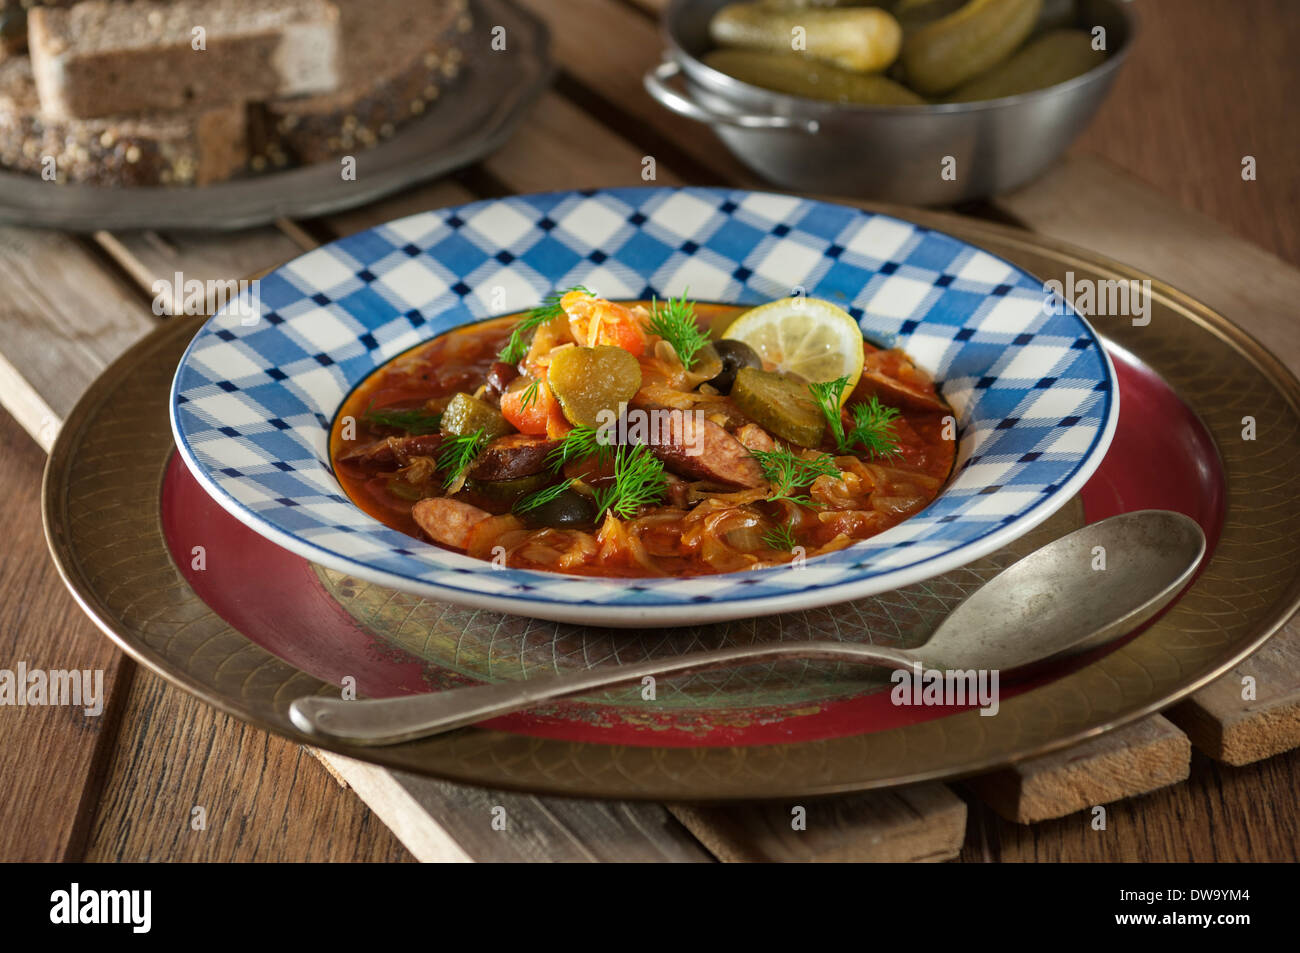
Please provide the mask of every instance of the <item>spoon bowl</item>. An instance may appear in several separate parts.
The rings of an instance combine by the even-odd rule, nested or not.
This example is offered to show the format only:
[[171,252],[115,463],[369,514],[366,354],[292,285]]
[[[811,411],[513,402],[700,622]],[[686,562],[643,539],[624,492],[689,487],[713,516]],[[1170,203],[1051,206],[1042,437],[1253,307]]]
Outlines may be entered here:
[[1137,628],[1161,611],[1186,584],[1205,552],[1206,539],[1198,523],[1186,516],[1172,511],[1146,510],[1121,514],[1081,528],[1055,540],[1010,566],[975,592],[945,619],[924,646],[914,650],[929,667],[947,669],[1012,669],[1041,660],[1089,651]]

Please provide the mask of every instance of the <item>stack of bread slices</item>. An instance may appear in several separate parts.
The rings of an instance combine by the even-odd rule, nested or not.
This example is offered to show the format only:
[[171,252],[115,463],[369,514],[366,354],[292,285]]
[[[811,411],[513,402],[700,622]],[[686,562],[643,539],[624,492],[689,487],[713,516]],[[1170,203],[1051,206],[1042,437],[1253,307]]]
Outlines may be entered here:
[[353,154],[395,134],[402,124],[424,113],[460,71],[471,21],[465,0],[0,0],[0,165],[53,180],[111,186],[205,185],[237,175]]

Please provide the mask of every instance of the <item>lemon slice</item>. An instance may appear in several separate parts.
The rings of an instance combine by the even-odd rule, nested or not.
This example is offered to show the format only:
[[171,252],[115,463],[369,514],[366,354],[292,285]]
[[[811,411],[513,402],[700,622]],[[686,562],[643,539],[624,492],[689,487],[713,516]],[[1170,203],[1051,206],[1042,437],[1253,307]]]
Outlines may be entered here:
[[824,382],[847,376],[848,384],[842,392],[841,403],[847,402],[861,375],[864,355],[862,334],[856,321],[844,310],[825,300],[799,297],[780,299],[742,313],[727,329],[722,337],[741,341],[753,348],[764,361],[765,368],[798,375],[810,382]]

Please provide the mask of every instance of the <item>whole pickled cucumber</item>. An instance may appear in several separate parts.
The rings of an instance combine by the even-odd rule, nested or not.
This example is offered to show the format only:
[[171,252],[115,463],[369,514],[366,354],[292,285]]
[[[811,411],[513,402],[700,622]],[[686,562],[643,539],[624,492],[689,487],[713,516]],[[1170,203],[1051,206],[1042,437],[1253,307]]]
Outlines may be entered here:
[[909,85],[923,95],[936,95],[946,93],[993,67],[1011,55],[1031,33],[1041,12],[1043,0],[971,0],[958,11],[929,24],[907,37],[902,48],[902,57]]
[[1054,30],[1032,41],[1006,61],[958,88],[947,100],[954,102],[964,102],[995,99],[1053,86],[1083,74],[1106,60],[1106,52],[1092,49],[1092,36],[1084,30]]
[[928,24],[956,12],[965,4],[968,0],[897,0],[891,9],[903,29],[905,37]]
[[1042,11],[1035,26],[1035,33],[1040,34],[1053,30],[1070,28],[1076,25],[1077,17],[1076,4],[1075,0],[1044,0]]
[[[710,37],[719,46],[785,53],[804,52],[809,56],[855,72],[869,73],[882,71],[897,58],[902,42],[902,32],[896,20],[887,12],[879,8],[815,9],[782,12],[773,10],[760,3],[738,3],[725,6],[716,13],[710,23]],[[803,50],[795,46],[798,36],[803,40]]]
[[861,74],[835,68],[798,53],[772,53],[735,49],[711,51],[702,58],[705,64],[743,82],[786,94],[833,102],[872,105],[922,105],[925,100],[902,85],[880,74]]

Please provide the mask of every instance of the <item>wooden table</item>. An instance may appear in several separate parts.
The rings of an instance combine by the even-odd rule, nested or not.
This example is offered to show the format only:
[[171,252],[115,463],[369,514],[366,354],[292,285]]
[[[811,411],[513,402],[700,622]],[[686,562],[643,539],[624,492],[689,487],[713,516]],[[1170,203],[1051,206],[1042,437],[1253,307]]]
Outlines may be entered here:
[[[0,708],[0,859],[179,860],[406,860],[412,856],[361,800],[338,784],[310,751],[219,714],[127,660],[85,618],[62,587],[44,549],[38,491],[45,452],[61,419],[99,368],[152,326],[150,287],[155,276],[238,277],[281,262],[318,242],[401,215],[484,196],[540,189],[639,184],[642,155],[656,157],[659,184],[753,184],[708,132],[665,114],[640,91],[640,73],[659,56],[654,14],[662,0],[523,0],[552,22],[562,75],[506,149],[456,176],[348,214],[228,235],[129,233],[83,236],[0,228],[0,333],[33,356],[20,365],[0,359],[0,384],[10,414],[0,414],[0,515],[8,543],[0,551],[0,667],[103,668],[109,693],[105,714],[92,720],[69,708]],[[1300,12],[1290,0],[1142,0],[1142,38],[1102,112],[1062,166],[1031,188],[970,211],[1028,225],[1170,278],[1187,273],[1187,247],[1240,256],[1242,272],[1272,263],[1265,252],[1300,267],[1300,137],[1292,106],[1300,96]],[[1029,827],[1008,823],[972,798],[963,860],[1128,860],[1295,859],[1300,836],[1300,751],[1236,769],[1194,754],[1190,782],[1111,807],[1110,836],[1097,836],[1078,815]],[[1157,214],[1192,245],[1154,242],[1132,222]],[[659,814],[680,859],[708,859],[670,816]],[[1246,154],[1257,158],[1258,180],[1243,182],[1240,163]],[[1072,204],[1082,182],[1107,200]],[[1196,288],[1193,274],[1182,285],[1212,303],[1215,287]],[[206,830],[190,827],[194,807],[206,809]]]

